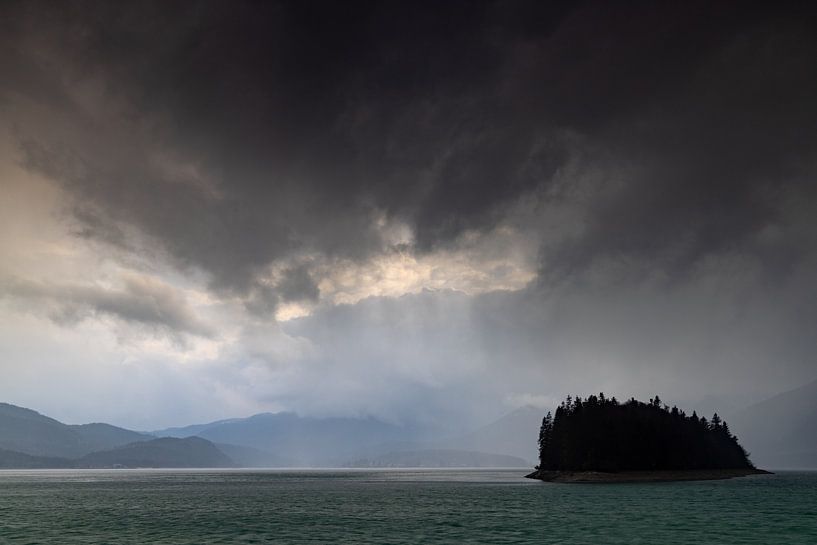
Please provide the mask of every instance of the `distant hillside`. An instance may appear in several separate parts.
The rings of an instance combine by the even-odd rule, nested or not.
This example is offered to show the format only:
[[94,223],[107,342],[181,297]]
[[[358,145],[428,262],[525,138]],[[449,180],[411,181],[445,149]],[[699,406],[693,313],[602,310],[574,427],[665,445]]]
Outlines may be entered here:
[[366,461],[374,461],[385,455],[414,451],[463,451],[498,454],[528,461],[526,465],[533,465],[537,455],[536,442],[531,440],[531,434],[535,437],[541,423],[543,410],[527,406],[515,410],[492,422],[461,435],[441,437],[437,434],[430,433],[424,436],[416,434],[423,439],[387,441],[356,449],[350,457],[335,460],[336,464],[345,465],[349,460]]
[[104,423],[89,423],[91,424],[73,425],[68,426],[78,433],[82,440],[83,449],[89,452],[111,448],[139,441],[154,439],[152,436]]
[[[340,466],[353,459],[365,459],[377,464],[432,466],[436,463],[441,467],[522,465],[512,453],[523,452],[530,457],[530,435],[535,432],[540,417],[535,409],[525,408],[516,411],[459,439],[418,441],[421,434],[414,429],[392,425],[373,418],[327,418],[301,417],[293,413],[261,414],[242,419],[232,419],[156,431],[155,435],[179,439],[197,436],[207,440],[208,447],[195,449],[178,443],[156,442],[155,437],[103,423],[67,425],[32,410],[0,403],[0,467],[111,467],[115,466],[164,467],[230,466],[257,467]],[[214,453],[210,447],[217,449],[222,457]]]
[[199,436],[208,429],[225,424],[228,424],[245,420],[242,418],[234,418],[230,419],[225,419],[203,424],[196,424],[184,426],[167,428],[148,432],[151,435],[157,437],[184,437]]
[[222,421],[210,424],[156,431],[157,435],[172,435],[185,438],[195,430],[199,436],[220,444],[228,444],[250,447],[271,453],[283,459],[288,459],[301,466],[320,465],[335,465],[353,453],[372,445],[411,438],[411,431],[373,419],[301,417],[293,413],[282,412],[273,414],[265,413],[242,419]]
[[372,459],[366,459],[356,460],[347,464],[351,467],[416,467],[439,468],[466,467],[528,467],[528,462],[521,458],[505,455],[470,451],[447,449],[431,449],[427,450],[390,452]]
[[133,443],[113,449],[91,453],[83,457],[76,462],[77,467],[100,468],[113,467],[146,468],[209,468],[232,467],[236,464],[212,443],[199,437],[182,438],[162,438]]
[[441,443],[448,447],[473,451],[498,453],[516,457],[532,462],[537,459],[537,447],[535,439],[545,411],[529,406],[525,406],[515,410],[497,420],[463,436]]
[[817,468],[817,380],[799,388],[778,395],[740,411],[730,418],[730,423],[733,430],[750,453],[754,462],[760,466],[771,468],[796,468],[813,469]]
[[34,456],[18,452],[0,449],[0,469],[57,469],[73,467],[73,461],[65,458],[47,457]]
[[78,457],[90,451],[84,448],[82,438],[80,434],[66,425],[32,410],[0,402],[0,448],[34,456],[57,457]]
[[96,450],[111,448],[133,442],[151,438],[142,434],[107,424],[67,425],[32,410],[0,402],[0,448],[34,456],[69,458],[76,458]]
[[237,467],[248,468],[274,468],[297,467],[297,462],[263,450],[245,446],[220,443],[216,443],[216,447],[233,461]]

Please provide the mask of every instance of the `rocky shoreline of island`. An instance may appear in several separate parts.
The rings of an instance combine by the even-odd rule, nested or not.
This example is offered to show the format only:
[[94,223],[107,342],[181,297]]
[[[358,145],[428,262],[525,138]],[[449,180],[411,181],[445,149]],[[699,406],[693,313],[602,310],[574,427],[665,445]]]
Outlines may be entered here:
[[728,479],[752,475],[773,474],[769,471],[752,468],[737,468],[733,469],[670,470],[637,470],[614,472],[586,471],[547,471],[537,470],[525,476],[527,478],[556,483],[629,483],[715,480]]

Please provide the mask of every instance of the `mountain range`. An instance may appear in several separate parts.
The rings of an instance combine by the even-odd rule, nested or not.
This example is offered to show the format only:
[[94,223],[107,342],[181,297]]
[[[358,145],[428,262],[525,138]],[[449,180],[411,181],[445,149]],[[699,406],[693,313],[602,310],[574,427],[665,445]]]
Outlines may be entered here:
[[[413,452],[416,459],[427,465],[443,451],[448,452],[446,465],[467,465],[467,460],[484,459],[465,455],[455,460],[454,451],[508,456],[506,463],[513,461],[513,466],[526,467],[532,465],[536,457],[536,439],[543,411],[532,407],[522,407],[481,428],[450,437],[435,437],[417,429],[393,425],[374,419],[300,417],[294,413],[263,413],[243,419],[222,420],[210,423],[152,431],[155,436],[185,437],[198,436],[219,444],[238,445],[255,449],[257,456],[275,456],[266,465],[270,467],[282,467],[293,461],[300,466],[344,466],[364,460],[398,459],[397,453]],[[428,453],[428,457],[422,457],[417,453]]]
[[416,431],[370,418],[361,419],[336,417],[332,418],[301,417],[293,412],[257,414],[243,419],[222,420],[207,424],[153,431],[154,436],[186,437],[197,436],[219,444],[237,445],[254,449],[258,455],[266,453],[281,460],[294,461],[296,466],[336,466],[360,451],[381,443],[416,437]]
[[[544,409],[522,407],[481,428],[447,436],[434,435],[417,428],[395,425],[372,418],[327,418],[305,417],[289,412],[269,413],[147,432],[134,431],[102,423],[68,425],[29,409],[0,402],[0,468],[151,467],[495,467],[531,467],[537,458],[536,440]],[[782,393],[729,415],[728,424],[750,453],[754,465],[770,469],[817,468],[817,380],[796,389]]]
[[[142,433],[102,423],[68,425],[29,409],[0,402],[0,468],[213,467],[348,467],[364,465],[368,467],[494,467],[499,466],[528,467],[531,458],[514,456],[520,449],[520,442],[508,437],[508,442],[495,444],[496,451],[483,452],[469,449],[473,446],[486,445],[495,437],[496,424],[469,433],[460,445],[456,439],[424,441],[420,430],[393,425],[373,418],[325,418],[303,417],[293,413],[264,413],[245,418],[233,419]],[[530,410],[512,412],[502,420],[506,424],[527,418],[529,426],[524,435],[526,444],[535,436],[538,417],[533,418]]]
[[81,425],[67,425],[32,410],[0,402],[0,449],[41,457],[70,458],[77,458],[95,451],[108,449],[129,443],[151,439],[149,435],[102,423],[96,423]]

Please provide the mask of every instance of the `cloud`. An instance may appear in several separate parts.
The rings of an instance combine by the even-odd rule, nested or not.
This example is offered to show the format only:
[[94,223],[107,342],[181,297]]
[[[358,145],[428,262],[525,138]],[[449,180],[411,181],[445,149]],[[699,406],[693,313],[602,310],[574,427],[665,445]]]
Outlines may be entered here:
[[320,291],[318,286],[305,266],[301,266],[285,270],[281,280],[276,287],[278,292],[281,293],[282,297],[285,301],[297,301],[302,300],[313,301],[318,299]]
[[69,325],[89,318],[107,316],[128,323],[155,329],[175,335],[184,333],[204,337],[214,336],[213,328],[199,319],[178,290],[158,280],[144,276],[128,275],[122,279],[122,286],[104,286],[92,284],[63,284],[41,283],[15,278],[6,278],[0,286],[0,296],[20,301],[25,308],[33,307],[45,310],[54,321]]
[[[5,2],[0,9],[0,116],[18,157],[4,151],[2,162],[17,161],[71,217],[69,228],[43,212],[39,217],[92,255],[83,266],[66,266],[66,241],[13,240],[16,280],[4,280],[6,297],[28,302],[66,324],[101,317],[165,333],[223,338],[201,380],[238,406],[385,414],[396,420],[422,406],[428,413],[463,413],[512,399],[549,399],[590,387],[652,396],[658,386],[692,397],[698,390],[769,389],[812,378],[815,254],[817,91],[815,7],[803,4],[757,8],[740,3],[485,2],[433,4],[377,2],[218,2],[133,4]],[[133,274],[107,281],[95,272],[99,260]],[[9,194],[21,203],[36,200],[33,189]],[[47,256],[25,261],[36,249]]]
[[706,260],[682,280],[656,276],[649,281],[626,282],[602,273],[595,280],[545,290],[534,285],[521,290],[468,295],[447,290],[431,291],[397,297],[373,297],[354,304],[320,307],[312,315],[283,323],[284,333],[310,343],[310,355],[298,363],[300,377],[310,377],[302,386],[291,383],[279,395],[297,402],[306,410],[373,412],[377,414],[429,417],[435,413],[446,420],[499,417],[497,408],[563,398],[567,393],[583,395],[595,390],[622,397],[659,395],[693,407],[710,395],[737,405],[749,403],[754,396],[780,391],[814,377],[815,340],[809,331],[817,319],[813,299],[802,299],[817,269],[817,251],[807,261],[799,263],[785,284],[769,284],[762,261],[737,255]]
[[[545,9],[529,3],[482,3],[435,8],[434,16],[396,4],[357,4],[341,9],[330,4],[217,5],[135,6],[122,10],[99,4],[92,19],[74,4],[61,5],[47,20],[37,17],[39,5],[21,9],[7,35],[19,44],[4,54],[11,71],[3,90],[7,105],[19,102],[22,93],[38,105],[37,124],[21,123],[19,132],[27,166],[60,182],[76,197],[75,210],[83,234],[123,246],[122,224],[136,226],[183,267],[194,266],[211,274],[213,288],[244,293],[271,289],[286,300],[293,283],[261,287],[267,268],[309,252],[330,258],[365,260],[389,250],[389,238],[378,217],[404,222],[413,234],[410,250],[424,253],[457,243],[467,231],[490,231],[510,216],[521,199],[577,199],[583,231],[543,250],[543,272],[551,275],[585,269],[604,256],[642,257],[679,274],[698,259],[741,243],[778,219],[783,187],[802,188],[813,172],[811,146],[817,112],[811,99],[817,80],[811,61],[817,45],[799,13],[754,11],[743,5],[738,17],[725,5],[634,5],[616,8],[594,2]],[[563,179],[569,164],[585,183]],[[301,265],[301,281],[310,277],[309,265]],[[307,280],[304,296],[317,296]],[[53,131],[34,130],[40,122]]]

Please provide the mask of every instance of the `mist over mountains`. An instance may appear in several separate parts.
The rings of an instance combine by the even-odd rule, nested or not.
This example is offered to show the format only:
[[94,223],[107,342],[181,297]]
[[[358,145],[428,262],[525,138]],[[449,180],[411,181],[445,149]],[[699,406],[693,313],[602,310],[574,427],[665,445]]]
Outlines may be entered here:
[[[531,463],[535,459],[536,451],[535,435],[541,420],[541,410],[531,407],[523,407],[508,414],[496,421],[474,430],[448,435],[415,427],[396,426],[374,419],[300,417],[294,413],[260,414],[243,419],[222,420],[207,424],[153,431],[155,436],[183,437],[198,436],[220,444],[224,443],[254,448],[261,452],[274,453],[290,461],[298,461],[298,465],[341,465],[351,460],[376,459],[395,452],[435,450],[456,450],[498,454],[508,456]],[[332,446],[327,453],[327,445]]]
[[198,436],[216,443],[238,445],[272,453],[289,460],[296,461],[296,465],[308,466],[328,464],[335,465],[365,449],[383,443],[401,440],[410,441],[418,437],[419,431],[391,425],[375,419],[301,417],[293,413],[259,414],[243,419],[237,419],[151,432],[157,436],[184,437]]
[[[496,420],[478,428],[450,434],[414,427],[394,425],[374,418],[303,417],[291,412],[269,413],[147,432],[134,431],[103,423],[68,425],[29,409],[0,402],[0,468],[161,467],[443,467],[490,466],[531,467],[536,459],[536,437],[545,410],[528,406],[517,409]],[[817,380],[727,415],[728,422],[759,468],[817,468]]]
[[754,462],[760,467],[801,469],[817,468],[817,380],[801,387],[785,392],[736,412],[730,419],[730,425],[749,451]]
[[[3,403],[0,407],[0,468],[231,467],[461,467],[500,466],[523,467],[531,465],[538,411],[528,408],[515,411],[499,421],[464,435],[461,441],[455,438],[433,437],[427,430],[393,425],[371,418],[323,418],[301,417],[293,413],[261,414],[240,418],[143,433],[105,424],[68,425],[29,409]],[[496,426],[502,422],[516,424],[507,428],[521,432],[507,436],[507,441],[496,442]]]

